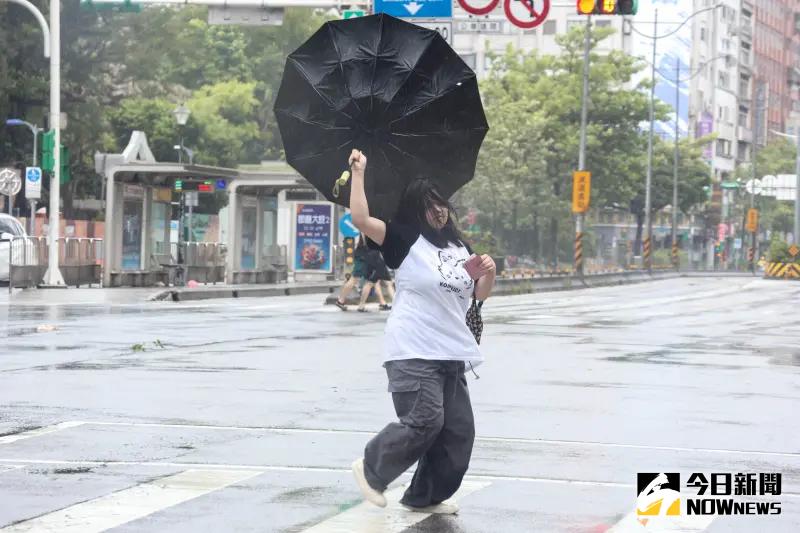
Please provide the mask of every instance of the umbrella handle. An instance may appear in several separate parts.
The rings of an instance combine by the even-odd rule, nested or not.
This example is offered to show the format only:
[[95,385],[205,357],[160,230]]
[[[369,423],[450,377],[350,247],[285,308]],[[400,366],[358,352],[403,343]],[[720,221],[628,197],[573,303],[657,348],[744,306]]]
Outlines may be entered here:
[[341,175],[335,182],[333,189],[333,196],[337,198],[339,197],[339,192],[340,186],[345,186],[349,180],[351,176],[350,170],[345,170]]

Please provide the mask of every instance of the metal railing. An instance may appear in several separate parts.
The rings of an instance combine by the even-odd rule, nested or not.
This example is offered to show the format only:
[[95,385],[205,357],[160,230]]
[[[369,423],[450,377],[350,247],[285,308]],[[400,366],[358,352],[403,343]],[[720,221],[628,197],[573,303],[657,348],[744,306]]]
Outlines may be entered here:
[[194,280],[200,283],[215,283],[224,281],[225,275],[225,261],[227,250],[226,246],[221,243],[193,242],[184,243],[184,262],[186,270],[185,275],[185,281]]
[[[178,243],[170,242],[156,242],[151,257],[151,269],[160,269],[168,274],[166,283],[170,285],[184,285],[187,281],[192,280],[202,283],[214,283],[224,281],[225,267],[227,248],[223,243],[213,242],[185,242],[179,247]],[[179,248],[182,252],[179,256]]]
[[[9,288],[26,288],[41,285],[48,263],[49,251],[46,237],[16,237],[10,241],[0,241],[0,276],[0,280],[7,277]],[[71,286],[100,284],[103,259],[102,239],[86,238],[59,238],[58,243],[59,258],[58,263],[66,285]]]

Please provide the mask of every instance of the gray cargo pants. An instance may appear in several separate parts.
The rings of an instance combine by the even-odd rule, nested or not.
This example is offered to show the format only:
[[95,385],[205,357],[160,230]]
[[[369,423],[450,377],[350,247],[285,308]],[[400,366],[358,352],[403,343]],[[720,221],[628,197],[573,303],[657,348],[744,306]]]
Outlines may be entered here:
[[389,387],[399,422],[390,423],[365,446],[365,478],[374,489],[381,491],[417,461],[418,465],[410,485],[401,500],[403,504],[420,507],[437,504],[447,499],[457,491],[468,468],[474,440],[474,422],[463,362],[411,359],[386,362],[385,366],[389,381]]

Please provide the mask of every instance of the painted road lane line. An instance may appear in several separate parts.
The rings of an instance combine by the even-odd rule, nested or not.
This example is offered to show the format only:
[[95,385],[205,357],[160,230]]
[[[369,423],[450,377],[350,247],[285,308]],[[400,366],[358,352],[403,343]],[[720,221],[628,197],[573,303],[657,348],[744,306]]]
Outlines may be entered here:
[[606,533],[671,533],[678,532],[693,533],[705,531],[712,523],[715,517],[702,515],[692,516],[654,516],[648,517],[648,522],[646,527],[639,522],[637,512],[634,510],[606,531]]
[[145,483],[56,511],[0,529],[4,533],[41,532],[76,533],[94,533],[101,532],[144,517],[161,510],[187,501],[259,475],[261,471],[231,470],[188,470],[183,472]]
[[[529,445],[570,445],[590,447],[601,447],[648,450],[717,454],[751,455],[773,457],[800,458],[800,453],[794,452],[776,452],[766,451],[666,446],[588,441],[484,436],[476,436],[475,442],[515,443]],[[264,432],[295,434],[340,434],[370,436],[376,435],[375,431],[284,427],[232,426],[207,425],[199,424],[180,424],[133,422],[99,421],[87,421],[71,422],[76,425],[118,426],[133,427],[149,427],[214,430],[225,431]]]
[[79,421],[68,421],[57,424],[34,429],[10,435],[0,436],[0,445],[12,443],[18,441],[52,433],[66,429],[77,427],[84,425],[86,423]]
[[[359,533],[363,532],[398,533],[402,532],[430,516],[430,513],[420,513],[408,511],[399,504],[399,500],[406,487],[402,486],[385,492],[388,502],[387,508],[380,508],[368,502],[363,502],[310,528],[306,529],[301,533]],[[454,502],[490,485],[486,482],[465,481],[450,501]]]

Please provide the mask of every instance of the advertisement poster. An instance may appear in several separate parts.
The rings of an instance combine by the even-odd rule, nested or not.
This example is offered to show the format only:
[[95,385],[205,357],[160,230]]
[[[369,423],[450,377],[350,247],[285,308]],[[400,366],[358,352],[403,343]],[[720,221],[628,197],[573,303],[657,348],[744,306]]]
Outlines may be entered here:
[[295,213],[295,237],[294,270],[298,272],[313,272],[328,273],[332,271],[332,224],[333,218],[332,203],[308,202],[306,203],[297,203]]

